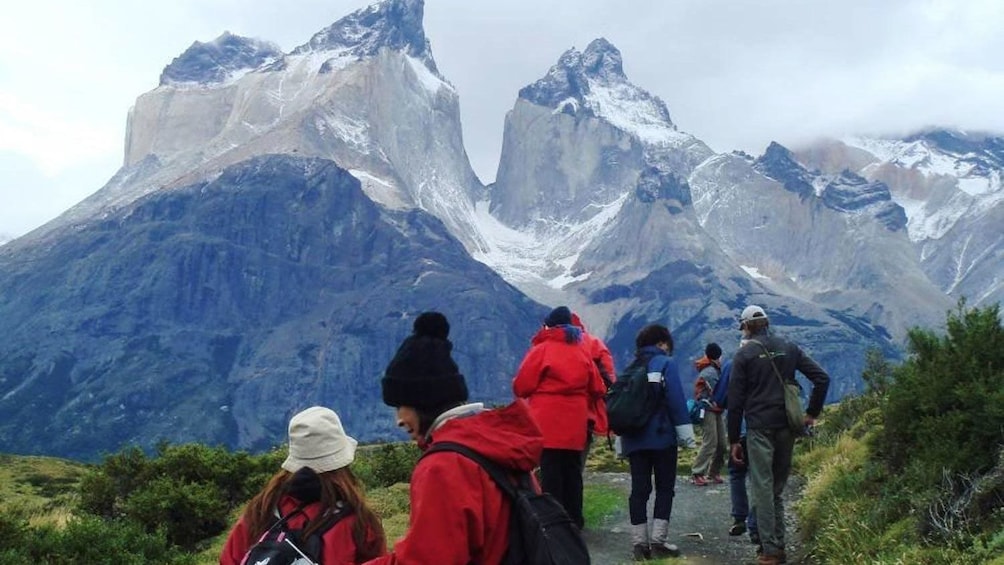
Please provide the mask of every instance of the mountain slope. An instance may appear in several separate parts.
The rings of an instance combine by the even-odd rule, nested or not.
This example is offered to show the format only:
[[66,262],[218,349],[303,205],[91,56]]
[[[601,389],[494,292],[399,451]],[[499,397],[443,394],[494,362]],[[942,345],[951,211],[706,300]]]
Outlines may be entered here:
[[439,220],[419,210],[396,212],[377,207],[362,191],[357,180],[329,161],[266,155],[227,169],[215,180],[148,196],[124,213],[91,224],[49,246],[0,255],[0,329],[9,336],[0,349],[0,451],[90,458],[126,443],[150,444],[162,438],[261,450],[282,441],[289,415],[317,402],[335,408],[356,437],[370,439],[395,437],[391,413],[380,401],[379,377],[418,312],[435,307],[455,322],[456,355],[474,398],[498,402],[510,398],[510,378],[545,310],[524,297],[486,267],[472,260]]
[[894,201],[903,207],[908,218],[907,228],[914,252],[927,276],[945,293],[956,298],[964,297],[973,305],[992,304],[1004,301],[1004,214],[1004,138],[986,133],[965,133],[952,130],[927,130],[901,138],[849,138],[842,140],[824,140],[796,151],[800,161],[826,171],[849,169],[866,178],[882,182],[888,186]]
[[468,227],[473,223],[474,200],[483,190],[472,169],[463,146],[457,92],[438,72],[421,24],[425,5],[421,0],[386,0],[340,19],[288,54],[278,53],[265,42],[226,34],[208,44],[197,43],[164,69],[159,87],[140,96],[128,116],[124,167],[108,185],[29,237],[37,240],[52,231],[85,222],[111,210],[121,209],[146,194],[172,189],[215,177],[227,166],[261,154],[293,154],[331,159],[357,176],[370,198],[393,209],[420,207],[439,217],[469,247],[476,250],[484,245]]

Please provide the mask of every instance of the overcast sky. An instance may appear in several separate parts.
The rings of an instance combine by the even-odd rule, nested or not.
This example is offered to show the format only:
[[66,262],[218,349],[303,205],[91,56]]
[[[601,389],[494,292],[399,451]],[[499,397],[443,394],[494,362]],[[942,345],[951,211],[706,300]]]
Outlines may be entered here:
[[[842,2],[799,0],[426,0],[425,27],[440,71],[459,92],[466,148],[475,170],[485,183],[494,180],[502,139],[503,121],[520,88],[540,78],[567,48],[583,49],[594,38],[605,37],[621,50],[628,79],[664,100],[677,127],[702,139],[718,152],[740,149],[759,155],[772,139],[790,147],[819,136],[904,132],[932,124],[1004,132],[1004,4],[998,0],[846,0]],[[271,40],[287,52],[336,19],[373,2],[340,0],[32,0],[6,4],[0,24],[0,235],[20,235],[42,224],[100,188],[121,165],[127,111],[139,95],[156,87],[162,68],[196,40],[210,41],[224,31]]]

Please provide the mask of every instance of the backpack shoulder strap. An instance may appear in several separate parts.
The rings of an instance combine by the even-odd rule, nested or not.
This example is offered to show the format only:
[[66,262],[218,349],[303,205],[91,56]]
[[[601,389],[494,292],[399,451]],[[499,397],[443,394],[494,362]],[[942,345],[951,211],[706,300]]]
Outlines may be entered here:
[[493,480],[506,494],[509,498],[516,498],[517,494],[517,489],[511,478],[505,468],[472,449],[464,445],[453,442],[437,442],[432,444],[428,450],[422,456],[422,458],[438,452],[442,452],[446,451],[458,453],[472,460],[481,466]]

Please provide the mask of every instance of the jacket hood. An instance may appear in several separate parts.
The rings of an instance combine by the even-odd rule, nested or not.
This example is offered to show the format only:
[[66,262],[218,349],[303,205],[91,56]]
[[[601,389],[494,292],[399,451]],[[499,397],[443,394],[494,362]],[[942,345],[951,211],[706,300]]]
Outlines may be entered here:
[[562,325],[564,326],[546,327],[539,330],[532,339],[532,344],[537,345],[544,342],[551,341],[574,343],[581,341],[583,333],[581,329],[573,325]]
[[526,401],[518,400],[504,407],[483,411],[474,415],[456,418],[446,421],[433,432],[432,444],[438,441],[446,441],[458,443],[478,452],[503,466],[529,472],[538,465],[543,448],[543,435],[531,416]]
[[720,369],[721,367],[719,362],[710,359],[705,355],[695,361],[694,365],[698,372],[710,366],[715,366]]

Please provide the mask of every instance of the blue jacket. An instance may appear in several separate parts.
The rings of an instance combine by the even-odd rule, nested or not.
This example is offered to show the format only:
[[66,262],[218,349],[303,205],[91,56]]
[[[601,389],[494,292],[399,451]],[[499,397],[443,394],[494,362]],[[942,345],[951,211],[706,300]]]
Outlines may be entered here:
[[639,450],[661,450],[677,445],[676,426],[690,423],[685,397],[676,362],[656,346],[646,346],[637,353],[641,362],[647,362],[647,369],[650,374],[655,373],[661,374],[664,383],[665,401],[651,418],[642,432],[638,434],[621,436],[622,453],[628,455]]
[[715,387],[712,397],[713,402],[718,406],[725,407],[727,406],[727,395],[732,364],[732,360],[728,360],[722,366],[719,380]]

